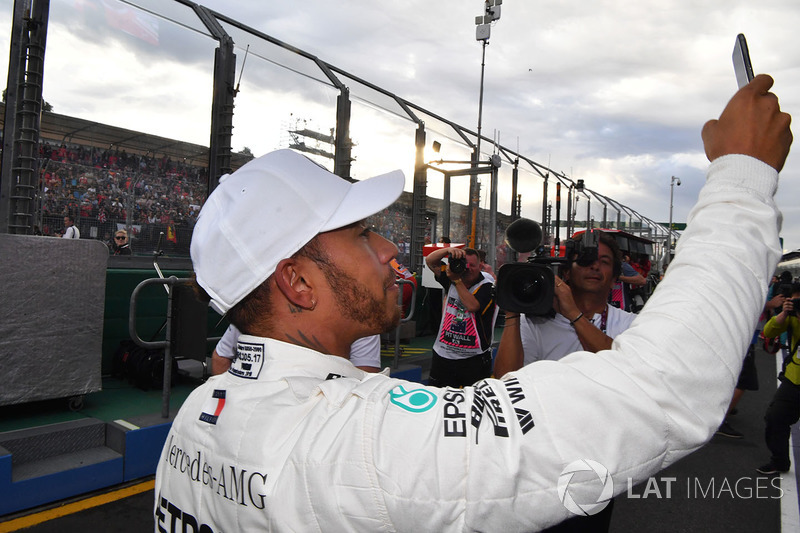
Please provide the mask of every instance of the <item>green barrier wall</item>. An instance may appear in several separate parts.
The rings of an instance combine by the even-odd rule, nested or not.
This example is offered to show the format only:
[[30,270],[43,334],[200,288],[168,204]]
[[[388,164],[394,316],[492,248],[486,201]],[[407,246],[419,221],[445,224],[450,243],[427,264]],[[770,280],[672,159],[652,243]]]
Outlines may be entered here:
[[[131,295],[138,284],[146,279],[159,277],[153,269],[116,268],[108,268],[106,278],[105,306],[102,351],[102,375],[111,375],[113,356],[122,340],[131,339],[128,330],[130,301]],[[165,340],[165,329],[159,332],[166,319],[167,303],[167,294],[162,285],[153,285],[145,288],[140,292],[137,301],[137,331],[140,338],[146,341],[155,340]],[[227,321],[220,322],[221,316],[209,308],[207,333],[208,337],[220,337],[228,326]],[[165,277],[174,276],[181,278],[191,277],[191,270],[162,270]],[[210,355],[216,343],[208,342],[206,355]]]

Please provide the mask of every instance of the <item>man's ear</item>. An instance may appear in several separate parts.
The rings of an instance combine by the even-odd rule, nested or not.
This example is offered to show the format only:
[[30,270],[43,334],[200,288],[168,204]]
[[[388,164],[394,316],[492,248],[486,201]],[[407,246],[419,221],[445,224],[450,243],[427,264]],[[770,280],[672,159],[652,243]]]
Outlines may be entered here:
[[279,261],[274,276],[278,288],[284,296],[290,303],[303,309],[312,310],[316,305],[313,287],[308,282],[308,276],[304,274],[304,269],[308,266],[303,262],[299,261],[295,258],[290,258]]

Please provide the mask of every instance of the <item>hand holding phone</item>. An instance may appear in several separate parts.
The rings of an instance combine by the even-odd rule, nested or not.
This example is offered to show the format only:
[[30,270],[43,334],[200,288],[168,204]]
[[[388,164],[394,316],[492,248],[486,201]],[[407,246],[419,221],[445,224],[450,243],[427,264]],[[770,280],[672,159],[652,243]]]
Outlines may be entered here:
[[746,40],[744,34],[739,34],[736,39],[732,57],[736,77],[739,89],[750,83],[753,79],[754,75],[750,59],[749,52]]
[[734,94],[719,119],[707,122],[702,131],[702,135],[705,151],[710,161],[729,154],[742,154],[758,159],[780,171],[783,167],[792,142],[792,136],[790,128],[791,118],[788,114],[780,111],[777,96],[770,92],[774,80],[768,75],[760,74],[748,85]]

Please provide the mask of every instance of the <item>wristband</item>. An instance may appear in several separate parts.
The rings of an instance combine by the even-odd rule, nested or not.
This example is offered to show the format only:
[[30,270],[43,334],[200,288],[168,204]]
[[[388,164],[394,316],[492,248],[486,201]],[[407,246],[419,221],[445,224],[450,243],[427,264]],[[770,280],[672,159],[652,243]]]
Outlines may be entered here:
[[576,318],[570,321],[570,325],[572,326],[576,325],[574,324],[583,317],[583,313],[581,312]]
[[452,284],[456,285],[463,282],[462,281],[461,279],[456,279],[452,281]]

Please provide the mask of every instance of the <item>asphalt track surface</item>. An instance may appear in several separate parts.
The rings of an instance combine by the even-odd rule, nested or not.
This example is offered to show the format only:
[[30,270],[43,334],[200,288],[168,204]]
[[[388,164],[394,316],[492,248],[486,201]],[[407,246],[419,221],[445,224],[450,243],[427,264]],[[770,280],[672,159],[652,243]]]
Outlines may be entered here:
[[[743,439],[733,439],[717,435],[703,448],[660,473],[645,484],[628,488],[616,498],[610,532],[689,532],[799,532],[795,469],[778,480],[759,475],[754,469],[767,461],[768,454],[763,437],[763,415],[775,389],[775,358],[758,349],[757,360],[760,390],[747,392],[739,404],[738,413],[729,420],[731,425],[744,434]],[[141,532],[154,530],[152,480],[145,479],[125,487],[119,487],[70,502],[57,505],[47,509],[38,509],[23,516],[3,517],[7,520],[0,523],[0,533],[7,531],[24,531],[32,533],[59,533],[77,531]],[[65,509],[71,512],[63,516],[46,519],[51,514]],[[121,494],[125,497],[101,504],[104,495],[113,500]],[[136,494],[126,495],[125,489]],[[32,526],[39,519],[46,520]]]

